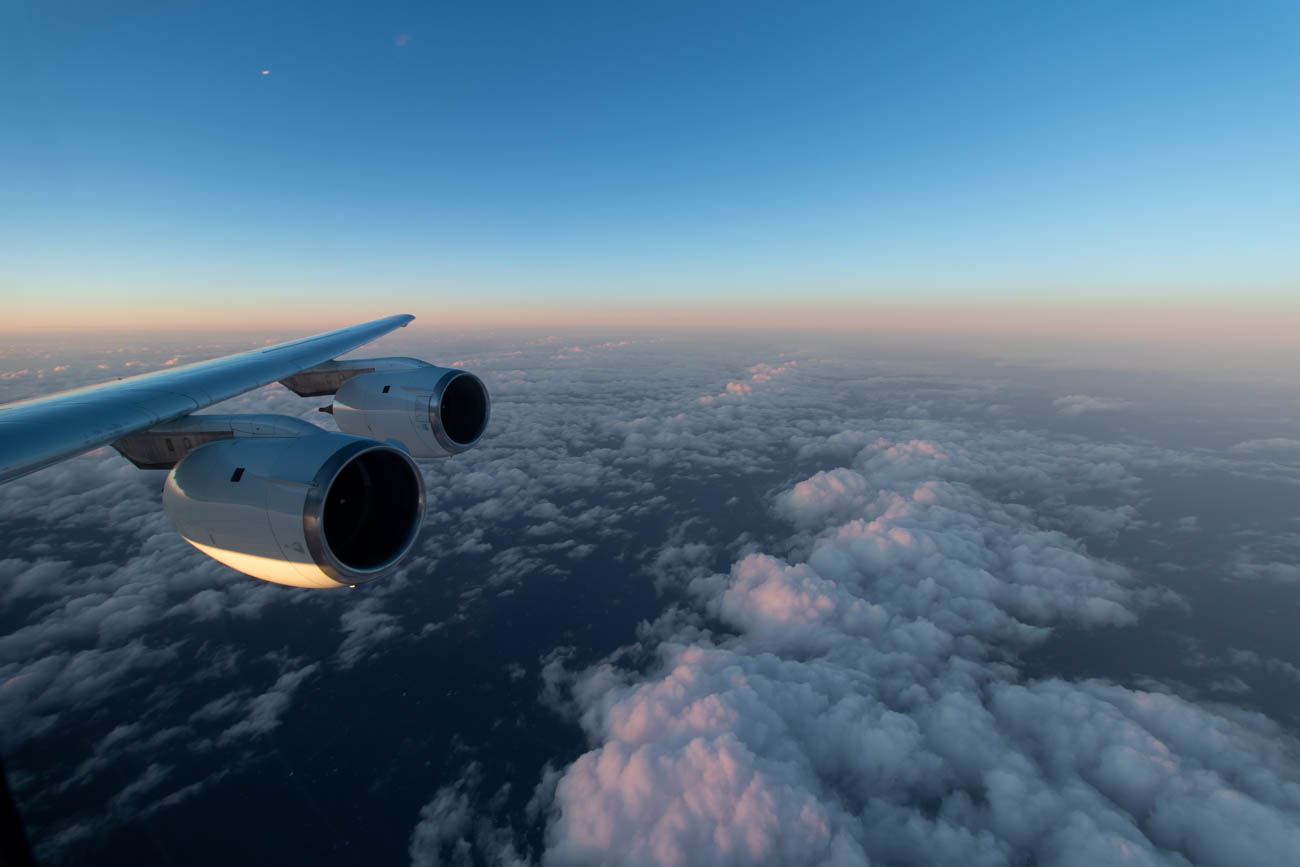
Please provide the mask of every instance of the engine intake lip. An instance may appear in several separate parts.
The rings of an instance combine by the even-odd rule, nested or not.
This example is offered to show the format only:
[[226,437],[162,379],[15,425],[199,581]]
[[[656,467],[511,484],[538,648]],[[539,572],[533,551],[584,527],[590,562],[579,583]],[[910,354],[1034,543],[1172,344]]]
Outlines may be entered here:
[[430,399],[428,414],[432,432],[436,440],[448,453],[457,454],[467,450],[476,444],[486,430],[490,416],[491,402],[487,388],[477,376],[463,371],[451,371],[437,382]]
[[423,478],[412,458],[403,450],[371,440],[357,440],[336,451],[322,466],[311,483],[303,513],[303,530],[309,553],[322,572],[341,585],[354,585],[379,578],[396,567],[407,555],[417,539],[423,520],[425,494]]

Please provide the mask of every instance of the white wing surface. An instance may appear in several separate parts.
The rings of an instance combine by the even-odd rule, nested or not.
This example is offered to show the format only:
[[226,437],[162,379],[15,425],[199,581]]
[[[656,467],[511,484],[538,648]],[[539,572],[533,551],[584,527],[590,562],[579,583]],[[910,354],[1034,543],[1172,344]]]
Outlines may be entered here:
[[372,341],[413,320],[412,315],[397,315],[231,356],[11,404],[0,406],[0,484],[127,436],[176,419],[213,404],[298,373]]

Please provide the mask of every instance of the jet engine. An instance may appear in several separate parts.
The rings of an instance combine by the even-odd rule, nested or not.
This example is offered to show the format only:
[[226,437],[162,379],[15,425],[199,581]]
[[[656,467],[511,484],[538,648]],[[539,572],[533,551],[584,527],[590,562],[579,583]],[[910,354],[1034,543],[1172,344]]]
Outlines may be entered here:
[[164,486],[163,501],[166,514],[183,537],[201,551],[231,567],[262,580],[302,587],[345,587],[378,578],[395,568],[409,554],[420,529],[424,508],[424,480],[410,456],[402,448],[362,437],[322,431],[303,436],[230,436],[198,446],[171,469]]
[[401,442],[415,458],[439,457],[464,452],[476,444],[486,428],[490,412],[490,400],[487,389],[479,378],[462,370],[429,366],[408,370],[376,371],[355,376],[342,383],[336,393],[331,411],[340,430],[350,434]]

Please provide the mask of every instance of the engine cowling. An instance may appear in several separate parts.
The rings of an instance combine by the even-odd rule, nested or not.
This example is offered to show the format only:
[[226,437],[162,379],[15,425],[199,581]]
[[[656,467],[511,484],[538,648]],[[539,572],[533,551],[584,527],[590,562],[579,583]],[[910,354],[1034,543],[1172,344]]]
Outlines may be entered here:
[[335,395],[332,412],[339,429],[347,433],[382,440],[395,440],[404,444],[412,456],[419,458],[440,457],[464,452],[476,444],[485,431],[490,413],[490,396],[479,377],[456,368],[426,367],[412,370],[379,371],[355,376],[342,384]]
[[425,485],[411,457],[399,448],[367,438],[325,432],[299,437],[236,437],[214,441],[192,451],[169,472],[162,497],[166,514],[183,537],[206,554],[235,569],[262,580],[302,587],[333,587],[353,585],[378,578],[396,568],[412,549],[422,523]]

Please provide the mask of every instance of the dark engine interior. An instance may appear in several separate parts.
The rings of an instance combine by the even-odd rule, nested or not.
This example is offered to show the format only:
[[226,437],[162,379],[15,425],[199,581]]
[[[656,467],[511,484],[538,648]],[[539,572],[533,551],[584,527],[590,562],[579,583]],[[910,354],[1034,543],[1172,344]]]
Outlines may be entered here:
[[488,408],[488,397],[485,387],[477,377],[466,374],[453,378],[443,391],[439,411],[441,423],[447,436],[458,445],[469,445],[476,441],[481,435],[487,422]]
[[333,555],[345,566],[360,571],[379,569],[391,563],[402,554],[418,529],[421,518],[420,487],[410,463],[400,455],[388,449],[375,449],[361,454],[346,464],[331,484],[325,502],[322,524],[325,541]]

